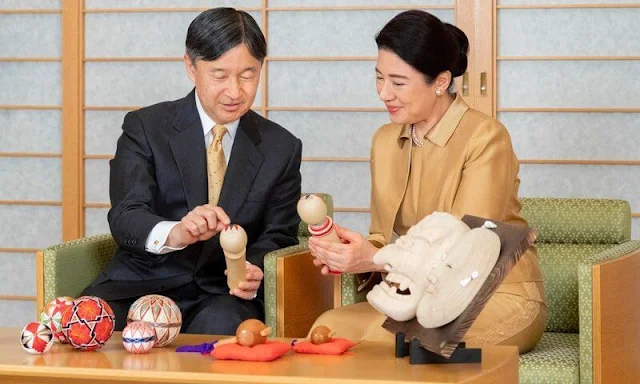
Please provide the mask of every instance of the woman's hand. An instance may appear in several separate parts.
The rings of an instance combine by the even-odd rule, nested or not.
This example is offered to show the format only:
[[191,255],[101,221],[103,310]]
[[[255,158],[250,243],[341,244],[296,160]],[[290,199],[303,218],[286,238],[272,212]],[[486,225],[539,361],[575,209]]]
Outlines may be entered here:
[[326,275],[332,271],[344,273],[360,273],[384,270],[383,266],[379,266],[373,263],[373,257],[378,249],[368,241],[365,237],[358,233],[334,224],[334,227],[338,236],[342,241],[341,243],[327,241],[321,238],[311,237],[309,240],[309,247],[316,266],[322,266],[321,273]]

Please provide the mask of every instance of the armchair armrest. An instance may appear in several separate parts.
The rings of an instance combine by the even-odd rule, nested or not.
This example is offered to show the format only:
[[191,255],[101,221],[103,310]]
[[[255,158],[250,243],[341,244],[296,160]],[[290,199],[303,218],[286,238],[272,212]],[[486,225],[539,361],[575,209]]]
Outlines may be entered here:
[[308,249],[306,239],[301,239],[300,244],[295,246],[284,248],[270,253],[265,256],[264,265],[265,302],[266,325],[274,328],[276,337],[304,337],[318,316],[328,310],[334,308],[334,284],[339,283],[339,277],[321,275],[318,269],[313,265],[312,258]]
[[37,253],[36,258],[37,291],[36,306],[38,314],[46,303],[58,296],[70,296],[76,298],[97,276],[107,265],[113,256],[116,246],[115,242],[110,234],[104,234],[71,241],[48,247]]
[[580,381],[584,383],[635,382],[640,381],[640,363],[636,360],[640,353],[640,288],[637,281],[640,276],[640,241],[634,240],[617,245],[600,253],[589,256],[581,261],[578,267],[579,299],[580,355]]

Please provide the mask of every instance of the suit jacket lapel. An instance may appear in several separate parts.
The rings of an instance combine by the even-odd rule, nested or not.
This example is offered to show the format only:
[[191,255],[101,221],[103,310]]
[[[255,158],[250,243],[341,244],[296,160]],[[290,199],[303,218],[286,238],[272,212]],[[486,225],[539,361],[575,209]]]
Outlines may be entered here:
[[264,160],[263,154],[258,150],[257,145],[261,142],[261,137],[256,119],[255,112],[249,110],[240,120],[239,126],[235,137],[229,162],[222,187],[219,204],[233,221],[240,209]]
[[208,193],[206,167],[206,157],[205,144],[203,130],[197,110],[195,102],[195,89],[189,95],[177,103],[177,107],[176,116],[173,122],[173,126],[178,132],[170,141],[170,146],[179,171],[189,211],[200,205],[208,203]]

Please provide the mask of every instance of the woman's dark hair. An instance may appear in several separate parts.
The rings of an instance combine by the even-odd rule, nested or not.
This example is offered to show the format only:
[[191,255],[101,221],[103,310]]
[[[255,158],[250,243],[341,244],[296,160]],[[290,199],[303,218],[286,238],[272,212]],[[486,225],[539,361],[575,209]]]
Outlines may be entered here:
[[214,8],[201,13],[192,21],[187,31],[186,44],[186,53],[194,65],[197,59],[208,61],[217,59],[229,50],[243,43],[247,46],[252,56],[263,63],[267,50],[265,38],[255,20],[248,13],[230,8]]
[[[448,23],[444,23],[436,17],[429,13],[417,10],[411,10],[400,13],[388,22],[378,34],[375,39],[379,49],[386,49],[394,53],[411,66],[425,75],[426,83],[431,84],[442,71],[450,71],[453,78],[460,76],[467,70],[467,55],[469,48],[468,38],[462,30]],[[454,86],[450,85],[450,90]]]

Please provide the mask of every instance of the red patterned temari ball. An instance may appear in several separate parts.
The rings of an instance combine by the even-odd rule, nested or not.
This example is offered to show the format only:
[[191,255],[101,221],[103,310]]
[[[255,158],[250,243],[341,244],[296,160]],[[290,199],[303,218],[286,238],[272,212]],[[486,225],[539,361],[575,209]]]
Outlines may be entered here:
[[141,297],[132,304],[128,312],[127,322],[138,321],[142,321],[149,324],[154,327],[156,335],[156,341],[154,347],[163,347],[171,343],[179,334],[182,323],[182,318],[180,310],[173,300],[167,297],[160,295],[148,295]]
[[139,321],[135,321],[128,324],[124,329],[122,333],[123,344],[126,350],[131,353],[140,354],[149,352],[155,344],[156,337],[154,328],[150,324]]
[[48,351],[52,346],[54,344],[52,331],[47,325],[39,322],[31,322],[25,326],[21,333],[21,345],[24,350],[32,354],[42,354]]
[[40,321],[50,327],[55,341],[61,343],[68,343],[61,329],[61,322],[62,316],[65,311],[73,306],[73,297],[63,296],[62,297],[58,297],[49,302],[43,309],[40,315]]
[[115,317],[113,312],[107,302],[100,298],[91,296],[84,296],[74,300],[74,305],[63,314],[61,322],[62,329],[67,339],[74,348],[86,351],[95,350],[102,347],[112,335],[115,325]]

